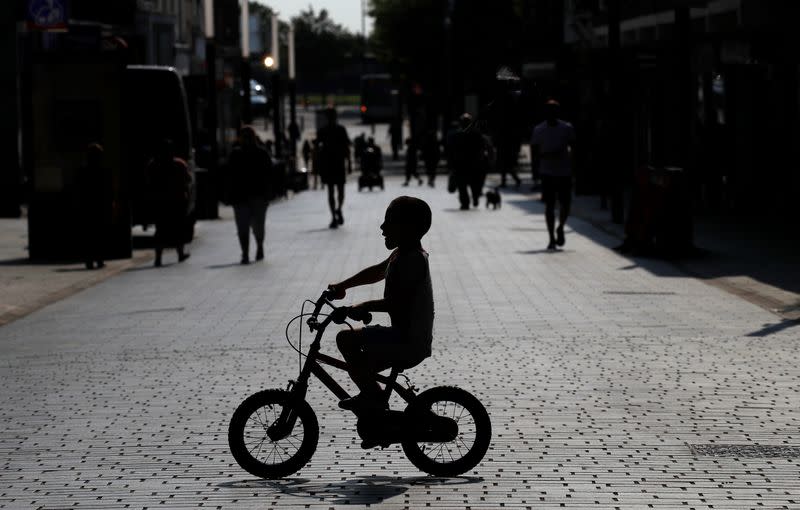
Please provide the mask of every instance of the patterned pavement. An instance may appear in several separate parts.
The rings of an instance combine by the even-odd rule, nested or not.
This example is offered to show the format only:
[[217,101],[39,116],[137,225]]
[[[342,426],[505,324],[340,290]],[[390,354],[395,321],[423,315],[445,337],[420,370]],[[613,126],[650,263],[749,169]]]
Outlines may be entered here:
[[[171,252],[161,270],[139,266],[0,328],[0,508],[393,508],[800,508],[800,377],[797,327],[754,305],[683,274],[666,262],[623,258],[610,249],[616,240],[577,219],[571,222],[564,251],[548,254],[541,204],[522,194],[505,193],[502,210],[457,211],[457,198],[439,189],[400,187],[400,179],[389,178],[386,192],[358,193],[350,186],[343,229],[329,231],[324,193],[310,191],[269,207],[267,261],[242,267],[229,210],[220,221],[201,222],[189,261],[177,265]],[[320,444],[312,461],[292,478],[280,481],[256,480],[236,465],[227,448],[227,422],[240,401],[262,388],[282,387],[297,374],[297,357],[283,337],[286,321],[298,313],[302,299],[316,297],[324,286],[386,256],[378,228],[389,199],[404,193],[418,195],[432,203],[435,224],[424,244],[430,252],[437,312],[433,357],[408,373],[419,388],[451,383],[473,392],[486,404],[493,422],[493,441],[484,461],[465,477],[444,480],[425,476],[406,460],[399,447],[362,451],[352,416],[341,410],[322,384],[312,382],[309,400],[320,422]],[[362,300],[381,295],[382,287],[354,289],[348,299]]]

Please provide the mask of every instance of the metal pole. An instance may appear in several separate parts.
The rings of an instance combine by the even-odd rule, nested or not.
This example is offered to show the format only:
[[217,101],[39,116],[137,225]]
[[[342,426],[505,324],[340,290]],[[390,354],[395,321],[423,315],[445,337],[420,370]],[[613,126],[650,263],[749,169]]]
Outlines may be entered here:
[[[616,113],[613,118],[609,119],[611,124],[610,149],[610,156],[609,160],[611,188],[611,203],[612,223],[622,224],[624,220],[624,195],[623,190],[624,182],[622,165],[623,161],[620,152],[624,146],[621,142],[622,130],[620,117]],[[610,71],[609,81],[611,106],[617,113],[621,107],[621,98],[620,31],[620,0],[608,0],[608,34],[609,40],[608,55]]]
[[273,71],[272,76],[273,114],[274,148],[274,156],[279,159],[283,156],[282,140],[281,114],[282,106],[282,94],[280,73],[277,71]]
[[679,6],[675,11],[676,54],[678,59],[675,73],[677,84],[678,96],[680,103],[678,115],[679,137],[679,164],[686,172],[689,168],[692,124],[694,105],[693,96],[694,92],[692,66],[692,44],[690,6]]
[[[205,25],[204,29],[206,40],[207,98],[207,127],[209,139],[209,171],[212,183],[218,180],[218,161],[219,157],[218,136],[217,98],[216,77],[216,49],[214,35],[214,5],[213,0],[204,0],[204,17]],[[217,197],[214,197],[212,217],[217,217]]]
[[279,27],[279,17],[274,13],[271,20],[271,51],[274,62],[272,70],[273,128],[275,138],[274,142],[275,158],[281,158],[283,154],[282,139],[283,138],[281,117],[283,100],[281,87],[280,68]]
[[277,72],[280,68],[279,41],[279,19],[277,15],[273,14],[271,21],[271,50],[272,56],[274,60],[273,70]]
[[0,47],[4,57],[2,60],[7,63],[0,72],[0,89],[8,91],[0,101],[0,157],[4,161],[0,166],[0,217],[10,217],[17,218],[21,216],[20,204],[21,200],[18,142],[18,113],[17,109],[19,97],[17,88],[18,68],[17,42],[18,38],[15,13],[15,3],[7,2],[1,8],[4,13],[0,17],[2,21],[2,36],[4,40]]
[[249,0],[242,0],[241,9],[241,43],[242,49],[241,75],[242,89],[242,120],[244,124],[248,124],[252,122],[251,100],[251,93],[250,80],[251,76],[250,61],[249,20]]
[[[297,125],[296,110],[296,79],[294,33],[294,27],[290,24],[288,42],[288,74],[289,80],[288,84],[290,107],[290,153],[292,162],[296,162],[297,139],[299,130]],[[290,170],[295,170],[295,167]]]

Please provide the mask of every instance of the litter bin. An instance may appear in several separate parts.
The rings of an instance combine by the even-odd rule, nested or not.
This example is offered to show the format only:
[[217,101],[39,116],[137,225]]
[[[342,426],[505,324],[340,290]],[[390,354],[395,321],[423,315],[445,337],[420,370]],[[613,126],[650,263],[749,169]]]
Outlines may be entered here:
[[195,208],[195,217],[198,219],[216,219],[219,217],[218,201],[218,188],[215,184],[215,179],[213,173],[207,169],[203,168],[195,168],[196,191]]
[[666,256],[677,256],[693,251],[693,228],[691,204],[686,173],[681,167],[664,167],[642,166],[636,172],[635,185],[625,228],[626,238],[619,251]]
[[654,169],[650,175],[650,184],[659,198],[657,202],[659,208],[653,213],[653,246],[657,253],[669,256],[683,255],[693,250],[693,227],[690,194],[689,195],[687,173],[683,168],[667,166]]
[[308,171],[305,167],[301,167],[291,172],[289,180],[291,189],[296,193],[300,191],[308,190],[309,186],[308,179]]
[[271,181],[273,193],[273,198],[282,197],[286,197],[288,192],[287,183],[287,165],[285,160],[281,159],[273,159],[272,164],[272,177]]

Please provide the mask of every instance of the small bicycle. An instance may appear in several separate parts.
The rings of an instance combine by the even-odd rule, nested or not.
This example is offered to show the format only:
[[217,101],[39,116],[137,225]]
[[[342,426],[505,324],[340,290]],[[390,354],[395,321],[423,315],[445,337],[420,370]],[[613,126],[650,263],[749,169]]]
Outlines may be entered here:
[[[253,475],[269,479],[285,477],[301,469],[312,457],[318,444],[319,428],[316,415],[306,400],[309,378],[313,373],[339,400],[351,397],[323,368],[322,364],[347,371],[347,363],[319,352],[325,328],[332,322],[349,325],[339,313],[320,314],[324,304],[338,310],[331,302],[331,294],[326,290],[316,302],[306,301],[315,305],[312,314],[302,312],[287,323],[286,339],[305,361],[301,363],[300,373],[296,381],[290,381],[286,390],[269,389],[253,394],[242,402],[233,414],[229,427],[228,440],[232,455],[242,468]],[[458,476],[475,467],[485,455],[491,439],[491,423],[487,411],[478,399],[466,391],[452,386],[438,386],[419,393],[402,372],[405,367],[395,366],[388,377],[377,373],[376,380],[385,385],[382,395],[382,407],[356,410],[358,435],[368,444],[385,447],[399,442],[408,459],[419,469],[434,476]],[[307,354],[302,352],[302,335],[297,348],[289,340],[289,328],[293,322],[307,316],[306,324],[316,335]],[[403,411],[389,409],[389,400],[394,390],[407,404]],[[367,313],[357,319],[368,325],[371,320],[371,314]],[[396,381],[400,375],[406,379],[405,387]]]

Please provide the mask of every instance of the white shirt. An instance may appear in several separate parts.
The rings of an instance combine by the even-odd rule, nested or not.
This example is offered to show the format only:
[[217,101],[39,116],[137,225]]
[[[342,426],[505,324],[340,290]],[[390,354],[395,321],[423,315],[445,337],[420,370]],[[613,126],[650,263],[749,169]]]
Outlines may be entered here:
[[553,126],[544,121],[535,127],[531,139],[531,146],[539,146],[539,154],[557,154],[552,157],[540,158],[540,174],[545,175],[570,177],[572,173],[570,155],[568,148],[575,143],[575,132],[573,126],[569,123],[559,119]]

